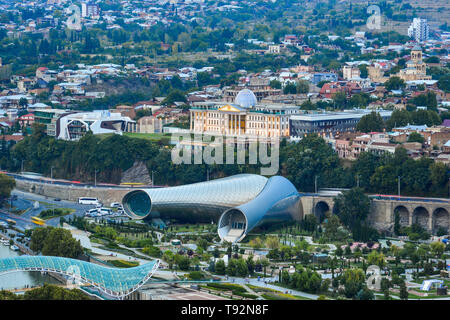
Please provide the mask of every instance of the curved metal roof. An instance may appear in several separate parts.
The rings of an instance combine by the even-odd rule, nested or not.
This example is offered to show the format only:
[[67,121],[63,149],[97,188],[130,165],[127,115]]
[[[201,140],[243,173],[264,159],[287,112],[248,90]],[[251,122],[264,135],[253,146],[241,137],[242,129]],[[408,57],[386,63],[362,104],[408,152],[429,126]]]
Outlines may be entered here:
[[267,178],[259,175],[251,174],[240,174],[234,176],[203,182],[180,186],[163,188],[144,189],[140,190],[145,192],[149,196],[150,200],[148,211],[142,210],[142,213],[138,214],[133,213],[127,204],[129,196],[137,191],[133,191],[125,195],[123,202],[125,210],[127,214],[135,218],[143,218],[152,211],[162,207],[185,205],[186,206],[197,206],[206,205],[210,207],[227,208],[240,205],[253,199],[262,191],[268,180]]
[[239,211],[245,216],[246,224],[242,234],[238,235],[235,241],[240,241],[254,228],[266,222],[276,222],[292,220],[296,215],[298,208],[298,203],[300,196],[294,185],[287,179],[281,176],[274,176],[269,179],[264,188],[259,194],[250,201],[228,210],[222,214],[218,224],[218,228],[219,236],[223,239],[227,231],[222,232],[221,228],[225,227],[224,217],[233,211]]
[[48,256],[25,256],[27,255],[10,258],[6,258],[0,259],[0,274],[21,271],[44,271],[57,273],[72,277],[82,282],[91,284],[103,292],[115,297],[122,298],[134,291],[144,284],[153,274],[157,270],[160,260],[155,260],[146,264],[131,268],[116,268],[106,267],[84,261],[69,258]]

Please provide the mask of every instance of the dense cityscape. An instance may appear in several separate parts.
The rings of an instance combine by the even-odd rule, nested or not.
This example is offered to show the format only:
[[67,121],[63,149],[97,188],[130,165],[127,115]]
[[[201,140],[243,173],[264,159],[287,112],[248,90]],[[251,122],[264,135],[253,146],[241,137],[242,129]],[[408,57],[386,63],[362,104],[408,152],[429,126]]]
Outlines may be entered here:
[[[449,300],[450,268],[450,13],[446,1],[256,0],[176,0],[0,1],[0,300],[221,300],[225,301],[282,300]],[[179,314],[202,314],[190,306]]]

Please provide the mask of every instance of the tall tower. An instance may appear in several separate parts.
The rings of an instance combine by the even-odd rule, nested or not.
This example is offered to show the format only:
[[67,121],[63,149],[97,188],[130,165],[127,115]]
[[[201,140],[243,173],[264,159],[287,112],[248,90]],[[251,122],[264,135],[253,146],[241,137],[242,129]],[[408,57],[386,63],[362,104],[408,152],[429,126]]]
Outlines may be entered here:
[[422,50],[419,45],[415,45],[411,51],[410,56],[411,56],[411,60],[415,63],[420,63],[422,60]]

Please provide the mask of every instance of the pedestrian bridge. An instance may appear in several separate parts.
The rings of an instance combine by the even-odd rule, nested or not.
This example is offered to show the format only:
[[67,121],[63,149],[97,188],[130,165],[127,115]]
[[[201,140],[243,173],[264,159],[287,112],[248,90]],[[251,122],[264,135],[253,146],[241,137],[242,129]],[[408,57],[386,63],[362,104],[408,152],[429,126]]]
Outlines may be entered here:
[[148,281],[159,266],[160,260],[155,260],[143,265],[131,268],[116,268],[106,267],[84,261],[69,258],[48,256],[25,256],[0,259],[0,276],[4,274],[22,271],[30,271],[51,272],[60,274],[69,278],[69,280],[75,281],[79,284],[86,283],[91,285],[100,291],[108,295],[118,299],[122,299],[138,289]]

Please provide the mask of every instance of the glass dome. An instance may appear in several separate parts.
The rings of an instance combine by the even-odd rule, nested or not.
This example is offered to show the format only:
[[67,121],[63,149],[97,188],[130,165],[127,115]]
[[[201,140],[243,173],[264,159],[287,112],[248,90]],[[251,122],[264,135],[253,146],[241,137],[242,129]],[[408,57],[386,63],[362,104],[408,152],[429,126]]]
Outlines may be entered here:
[[236,104],[244,108],[250,108],[256,105],[257,103],[257,99],[255,95],[251,90],[247,89],[242,89],[237,95],[235,99],[235,104]]

